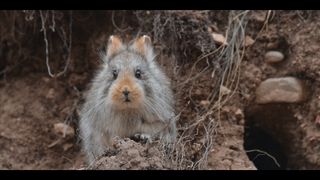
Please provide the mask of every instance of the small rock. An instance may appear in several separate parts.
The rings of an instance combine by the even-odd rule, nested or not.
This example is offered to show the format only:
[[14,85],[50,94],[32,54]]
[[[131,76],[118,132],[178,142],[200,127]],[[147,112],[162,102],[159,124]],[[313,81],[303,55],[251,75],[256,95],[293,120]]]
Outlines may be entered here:
[[209,33],[213,33],[215,31],[219,31],[218,27],[216,25],[212,24],[208,27],[208,31]]
[[201,105],[205,107],[208,107],[210,103],[208,100],[201,100],[200,102],[200,106]]
[[220,91],[222,95],[226,95],[231,93],[231,90],[224,86],[220,86]]
[[197,152],[201,150],[201,144],[197,143],[195,143],[190,147],[196,152]]
[[241,109],[237,109],[235,113],[236,118],[239,119],[243,119],[244,117],[244,115]]
[[232,165],[232,161],[228,159],[224,159],[224,161],[223,159],[221,163],[225,165],[226,167],[230,167]]
[[249,36],[247,36],[249,35],[245,36],[245,43],[244,41],[245,47],[247,47],[253,45],[255,41]]
[[249,96],[251,95],[247,93],[243,93],[242,95],[244,99],[249,100],[251,96]]
[[47,99],[53,99],[55,96],[55,91],[52,87],[51,90],[50,88],[46,96]]
[[202,93],[200,89],[197,89],[195,92],[196,95],[201,95]]
[[63,138],[68,137],[74,137],[75,131],[73,130],[75,129],[63,123],[56,123],[58,124],[54,124],[54,130],[55,134],[62,136]]
[[139,156],[139,151],[136,149],[131,149],[127,151],[129,157],[135,157]]
[[45,77],[43,77],[42,80],[46,83],[47,83],[51,80],[49,78]]
[[236,151],[240,151],[240,148],[236,145],[232,144],[234,145],[230,145],[229,148]]
[[307,128],[307,124],[303,123],[299,126],[304,129],[305,129],[306,126]]
[[224,45],[225,46],[229,44],[226,42],[226,39],[222,34],[214,33],[215,32],[211,33],[214,41],[220,45]]
[[63,145],[63,150],[66,151],[73,147],[73,144],[69,143]]
[[283,53],[282,53],[278,51],[270,51],[266,53],[265,56],[265,61],[268,63],[276,63],[281,62],[284,58],[284,57]]
[[296,118],[299,120],[302,120],[303,118],[303,116],[298,112],[299,113],[295,113],[294,116]]
[[296,103],[304,101],[306,99],[306,95],[305,88],[301,80],[298,79],[293,77],[285,77],[281,78],[271,78],[264,81],[259,86],[256,91],[256,101],[258,104],[275,103]]
[[10,146],[9,150],[10,148],[10,151],[14,151],[14,147]]
[[231,110],[230,106],[225,106],[223,107],[222,108],[222,112],[224,112],[229,113]]

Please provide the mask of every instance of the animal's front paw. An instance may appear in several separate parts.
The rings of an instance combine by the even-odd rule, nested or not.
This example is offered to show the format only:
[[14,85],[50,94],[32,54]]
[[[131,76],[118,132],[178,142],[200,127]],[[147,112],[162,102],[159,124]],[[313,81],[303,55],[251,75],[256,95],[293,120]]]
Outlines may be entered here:
[[150,135],[148,134],[138,133],[134,135],[133,138],[134,140],[140,142],[144,144],[147,143],[151,143],[152,141],[152,139]]

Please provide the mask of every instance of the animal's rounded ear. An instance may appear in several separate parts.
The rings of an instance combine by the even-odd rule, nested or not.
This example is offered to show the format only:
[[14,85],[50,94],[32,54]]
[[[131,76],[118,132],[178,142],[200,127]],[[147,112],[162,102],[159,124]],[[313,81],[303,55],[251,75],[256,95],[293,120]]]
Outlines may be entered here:
[[125,48],[124,47],[124,46],[121,39],[117,36],[115,35],[111,35],[108,40],[108,44],[106,50],[106,56],[104,60],[108,60],[118,53]]
[[149,36],[145,35],[143,36],[142,37],[142,38],[145,44],[147,45],[152,46],[151,38]]
[[135,40],[131,47],[134,50],[145,57],[148,61],[152,61],[154,58],[154,54],[153,49],[152,42],[150,37],[146,35],[144,35]]

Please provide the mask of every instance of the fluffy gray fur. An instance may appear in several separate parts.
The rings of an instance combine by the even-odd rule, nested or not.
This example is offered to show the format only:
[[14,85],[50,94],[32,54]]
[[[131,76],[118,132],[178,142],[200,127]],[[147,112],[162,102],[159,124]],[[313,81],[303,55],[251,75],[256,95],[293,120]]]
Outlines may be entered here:
[[[80,116],[80,133],[83,149],[87,157],[87,162],[92,163],[109,148],[111,148],[111,138],[116,136],[121,137],[131,137],[137,134],[144,134],[149,135],[153,138],[159,138],[165,142],[173,142],[176,137],[176,131],[173,95],[170,85],[170,81],[162,71],[154,60],[155,56],[151,44],[145,44],[145,54],[142,55],[136,52],[134,44],[122,45],[119,51],[115,55],[111,56],[107,54],[103,57],[104,62],[102,67],[98,72],[94,78],[85,100]],[[135,82],[143,93],[143,101],[142,106],[136,109],[127,109],[124,111],[120,111],[113,106],[110,95],[110,89],[116,84],[118,79],[120,79],[124,72],[133,72],[138,66],[143,73],[143,79],[135,79]],[[118,78],[113,80],[112,72],[115,68],[119,71]],[[134,73],[132,75],[134,79]]]

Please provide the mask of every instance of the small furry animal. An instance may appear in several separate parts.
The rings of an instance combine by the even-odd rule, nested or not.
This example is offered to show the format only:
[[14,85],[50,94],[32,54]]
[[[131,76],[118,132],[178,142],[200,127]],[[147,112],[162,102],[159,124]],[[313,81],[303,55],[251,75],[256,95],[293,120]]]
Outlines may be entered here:
[[80,135],[82,139],[83,149],[87,157],[87,163],[93,163],[99,156],[103,155],[107,148],[112,146],[111,139],[116,136],[121,137],[133,137],[150,140],[159,139],[169,143],[174,142],[176,135],[176,130],[173,94],[170,86],[170,82],[166,75],[160,69],[155,61],[155,56],[150,37],[145,35],[132,41],[131,43],[124,44],[120,38],[116,36],[110,36],[106,52],[102,57],[104,62],[102,67],[96,75],[89,90],[83,107],[80,114]]

